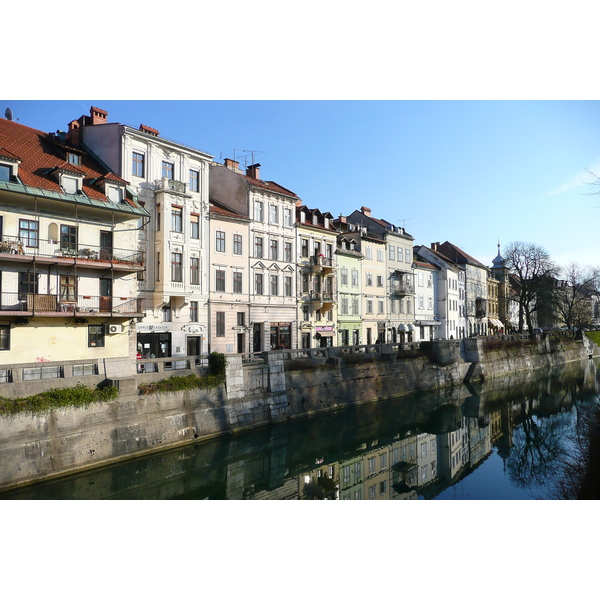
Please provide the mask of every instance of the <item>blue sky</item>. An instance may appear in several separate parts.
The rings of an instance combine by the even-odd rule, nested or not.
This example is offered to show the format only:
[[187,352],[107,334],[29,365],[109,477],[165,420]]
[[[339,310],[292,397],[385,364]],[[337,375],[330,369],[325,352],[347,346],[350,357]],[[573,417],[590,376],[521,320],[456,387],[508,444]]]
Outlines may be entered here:
[[261,178],[275,181],[297,193],[307,205],[339,215],[367,205],[376,216],[404,226],[418,244],[449,240],[488,266],[496,255],[498,239],[502,247],[515,239],[540,244],[562,265],[572,260],[585,264],[600,264],[600,196],[592,196],[588,169],[600,176],[600,101],[335,101],[207,101],[92,100],[32,101],[10,100],[0,104],[1,115],[8,106],[18,122],[45,131],[66,130],[69,121],[89,112],[91,104],[108,110],[110,120],[137,126],[142,123],[158,129],[161,135],[208,152],[220,161],[234,156],[250,165],[252,152],[261,166]]

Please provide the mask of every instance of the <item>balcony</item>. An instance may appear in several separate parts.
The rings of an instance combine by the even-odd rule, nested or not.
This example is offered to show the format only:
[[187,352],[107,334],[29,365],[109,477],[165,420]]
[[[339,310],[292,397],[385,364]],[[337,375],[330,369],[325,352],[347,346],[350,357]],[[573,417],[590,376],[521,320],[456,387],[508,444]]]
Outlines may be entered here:
[[[145,259],[144,252],[140,251],[87,244],[60,244],[52,240],[37,239],[29,241],[13,236],[2,235],[0,239],[0,261],[6,261],[18,263],[38,262],[48,264],[59,264],[83,266],[93,268],[105,269],[110,266],[114,269],[129,271],[140,271],[144,269]],[[36,245],[27,245],[29,243]]]
[[310,301],[313,309],[320,308],[328,304],[335,304],[335,295],[331,292],[310,292]]
[[159,192],[170,192],[178,194],[188,195],[186,191],[187,185],[183,182],[164,177],[155,181],[156,191]]
[[415,293],[415,288],[413,283],[399,282],[393,282],[390,287],[390,295],[403,296]]
[[64,317],[69,316],[81,317],[90,316],[121,316],[129,318],[142,317],[144,312],[143,299],[112,296],[94,296],[80,295],[69,300],[53,294],[22,294],[14,292],[2,292],[0,296],[0,316],[17,316],[21,317],[46,316]]
[[311,256],[310,259],[310,264],[312,272],[328,272],[332,271],[335,267],[333,258],[322,256]]

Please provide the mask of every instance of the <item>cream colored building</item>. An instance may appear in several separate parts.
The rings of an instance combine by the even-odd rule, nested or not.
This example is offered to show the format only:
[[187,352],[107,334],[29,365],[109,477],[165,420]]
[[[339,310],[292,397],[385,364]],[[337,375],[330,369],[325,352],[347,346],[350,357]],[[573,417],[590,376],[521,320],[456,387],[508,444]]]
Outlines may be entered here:
[[299,196],[273,181],[261,180],[259,164],[250,165],[243,173],[237,161],[226,159],[224,164],[212,163],[210,171],[210,197],[222,206],[250,219],[250,229],[248,239],[249,248],[250,306],[249,324],[252,336],[251,352],[259,352],[287,348],[296,348],[298,343],[296,254],[295,209]]
[[137,227],[148,221],[148,214],[125,181],[105,167],[89,150],[62,132],[49,134],[0,118],[0,361],[3,365],[37,362],[42,370],[44,362],[80,360],[81,364],[75,372],[93,374],[87,360],[135,357],[135,321],[143,316],[143,301],[137,298],[137,281],[145,271],[145,253],[137,238]]
[[337,331],[336,327],[338,311],[337,300],[337,257],[336,253],[337,237],[337,230],[333,224],[333,216],[329,213],[299,205],[296,209],[298,288],[298,320],[299,326],[298,337],[301,348],[337,346]]
[[250,222],[248,218],[211,203],[210,210],[210,251],[209,312],[210,332],[209,336],[210,350],[223,353],[249,353],[251,336],[249,331],[250,315],[250,288],[251,282],[249,266],[249,253],[248,242],[250,234]]

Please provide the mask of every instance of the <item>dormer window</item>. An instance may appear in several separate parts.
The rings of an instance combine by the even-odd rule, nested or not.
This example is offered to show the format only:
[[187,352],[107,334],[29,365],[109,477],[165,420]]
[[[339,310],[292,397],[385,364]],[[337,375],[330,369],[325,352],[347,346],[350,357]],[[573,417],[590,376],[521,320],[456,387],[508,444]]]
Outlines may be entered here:
[[0,181],[10,181],[12,176],[12,170],[11,166],[2,164],[0,164]]
[[116,203],[121,203],[123,200],[123,189],[118,186],[106,185],[106,194],[111,202]]
[[318,225],[318,217],[316,214],[312,216],[312,224],[314,225]]
[[67,162],[70,164],[79,165],[80,167],[81,163],[81,156],[77,154],[71,152],[67,152]]
[[66,193],[71,194],[77,194],[79,191],[79,180],[78,178],[62,175],[61,178],[61,186]]

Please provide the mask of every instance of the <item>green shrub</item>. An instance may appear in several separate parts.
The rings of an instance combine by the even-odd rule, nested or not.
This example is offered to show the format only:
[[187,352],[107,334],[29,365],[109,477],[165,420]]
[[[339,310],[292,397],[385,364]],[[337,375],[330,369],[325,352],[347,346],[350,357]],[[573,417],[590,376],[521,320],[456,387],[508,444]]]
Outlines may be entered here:
[[174,392],[183,390],[198,389],[204,389],[216,387],[225,381],[225,376],[210,374],[204,377],[200,377],[194,374],[184,376],[176,376],[151,383],[143,383],[138,386],[139,394],[146,394],[168,392]]
[[220,375],[224,376],[226,368],[226,358],[224,354],[216,352],[212,352],[208,357],[209,367],[211,375],[219,376]]
[[0,415],[11,415],[23,412],[34,414],[42,413],[57,408],[82,407],[93,403],[110,401],[118,397],[118,389],[112,386],[105,386],[94,389],[79,383],[78,385],[72,388],[54,388],[35,395],[23,398],[0,398]]

